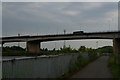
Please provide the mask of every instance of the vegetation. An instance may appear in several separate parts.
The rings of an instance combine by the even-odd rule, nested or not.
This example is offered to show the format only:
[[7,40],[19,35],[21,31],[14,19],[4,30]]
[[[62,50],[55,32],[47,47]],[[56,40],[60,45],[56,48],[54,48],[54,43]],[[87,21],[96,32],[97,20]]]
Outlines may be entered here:
[[[119,55],[111,54],[108,61],[109,61],[109,67],[115,79],[116,78],[119,80],[120,80],[120,64],[117,63],[118,58],[115,58]],[[119,57],[120,59],[120,56]]]
[[10,47],[6,46],[7,47],[3,47],[2,50],[2,56],[13,56],[17,55],[18,56],[23,55],[27,52],[24,51],[26,50],[18,46],[14,46]]
[[[32,56],[47,55],[52,55],[63,54],[78,53],[84,53],[82,54],[87,53],[89,54],[88,58],[83,57],[81,54],[79,56],[75,62],[74,66],[70,67],[69,66],[69,71],[65,73],[65,74],[60,77],[61,78],[67,78],[73,74],[74,73],[78,71],[84,67],[86,65],[92,61],[98,58],[96,55],[98,55],[95,53],[99,53],[103,55],[102,53],[112,53],[112,46],[105,46],[97,49],[87,48],[84,46],[80,46],[79,49],[75,49],[70,47],[71,46],[60,48],[60,50],[56,50],[55,48],[52,50],[48,50],[46,47],[44,50],[44,48],[39,51],[41,52],[36,54],[34,53],[30,53],[26,52],[26,50],[18,46],[14,46],[10,47],[6,46],[7,47],[3,47],[2,51],[2,55],[5,56]],[[109,59],[109,65],[110,69],[115,77],[117,78],[119,77],[120,79],[120,65],[116,64],[115,61],[115,56],[112,54]]]
[[69,67],[69,71],[64,74],[57,79],[63,79],[64,80],[64,78],[69,78],[74,74],[78,72],[80,70],[85,66],[91,62],[97,59],[99,57],[94,55],[94,57],[93,55],[91,59],[89,55],[89,58],[86,58],[81,55],[81,54],[77,57],[77,61],[76,59],[74,66],[73,64],[72,67]]
[[91,53],[89,54],[94,53],[92,54],[97,53],[112,53],[112,47],[111,46],[107,46],[103,47],[97,49],[87,48],[84,46],[80,46],[80,48],[78,49],[74,49],[69,46],[70,47],[64,47],[59,49],[61,50],[55,50],[55,48],[52,50],[48,50],[46,47],[44,50],[44,48],[40,50],[40,53],[30,53],[26,52],[26,50],[25,49],[18,46],[14,46],[10,47],[6,46],[7,47],[3,47],[2,52],[3,54],[1,55],[6,56],[32,56],[36,55],[34,56],[39,55],[37,56],[42,55],[50,55],[63,54],[78,53],[78,52],[85,53]]
[[111,46],[105,46],[100,48],[99,49],[98,47],[97,52],[102,53],[113,53],[113,47]]

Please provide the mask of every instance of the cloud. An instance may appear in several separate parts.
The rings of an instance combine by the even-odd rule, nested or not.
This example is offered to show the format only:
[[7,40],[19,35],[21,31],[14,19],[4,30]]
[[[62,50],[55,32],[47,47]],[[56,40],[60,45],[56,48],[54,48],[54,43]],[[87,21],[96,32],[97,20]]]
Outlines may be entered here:
[[0,1],[0,38],[2,35],[2,3]]
[[72,16],[79,14],[81,13],[78,11],[74,11],[70,10],[72,11],[68,10],[70,11],[65,11],[62,13]]
[[5,0],[2,2],[118,2],[120,0],[43,0],[45,1],[41,0]]
[[[66,29],[67,33],[71,33],[76,30],[82,30],[86,32],[93,32],[102,31],[106,31],[110,29],[113,30],[117,30],[117,9],[118,11],[117,5],[118,7],[117,3],[112,2],[114,3],[107,2],[109,3],[101,2],[65,2],[67,3],[61,2],[57,3],[57,2],[52,3],[46,2],[9,2],[3,2],[2,7],[2,16],[3,32],[3,36],[9,36],[18,35],[19,32],[22,35],[35,35],[40,34],[38,35],[49,34],[59,34],[63,33],[63,30]],[[88,47],[95,47],[94,41],[92,42],[84,42],[86,41],[78,42],[78,41],[74,43],[70,41],[66,41],[68,46],[69,44],[74,47],[77,48],[81,45],[85,45]],[[43,42],[43,47],[47,47],[51,49],[53,48],[54,44],[54,43],[50,42],[51,45],[45,44]],[[56,44],[58,48],[64,46],[62,45],[63,41],[60,42]],[[111,45],[111,41],[109,42],[101,43],[100,47],[106,43],[110,45]],[[112,21],[109,20],[112,19]]]
[[[58,33],[63,33],[63,30],[66,29],[68,33],[72,32],[77,29],[80,29],[80,27],[85,31],[89,31],[87,32],[94,31],[99,31],[108,30],[108,25],[107,25],[110,18],[111,18],[116,21],[113,21],[115,22],[110,24],[118,24],[116,23],[117,13],[117,3],[112,3],[94,2],[88,2],[84,3],[84,2],[58,3],[40,2],[37,3],[33,2],[34,3],[30,2],[12,3],[7,2],[9,3],[3,3],[3,34],[14,35],[18,32],[24,33],[25,32],[29,34],[37,33],[44,34],[53,34],[57,32],[56,30],[58,30]],[[102,25],[103,28],[98,28]]]

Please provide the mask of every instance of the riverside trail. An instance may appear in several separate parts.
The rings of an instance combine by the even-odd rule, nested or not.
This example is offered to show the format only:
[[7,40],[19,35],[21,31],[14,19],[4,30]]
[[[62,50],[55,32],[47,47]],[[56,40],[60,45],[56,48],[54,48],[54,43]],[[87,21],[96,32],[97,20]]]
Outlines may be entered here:
[[108,60],[109,56],[103,56],[99,58],[93,62],[84,67],[83,69],[79,71],[70,78],[113,78],[113,77],[108,67]]

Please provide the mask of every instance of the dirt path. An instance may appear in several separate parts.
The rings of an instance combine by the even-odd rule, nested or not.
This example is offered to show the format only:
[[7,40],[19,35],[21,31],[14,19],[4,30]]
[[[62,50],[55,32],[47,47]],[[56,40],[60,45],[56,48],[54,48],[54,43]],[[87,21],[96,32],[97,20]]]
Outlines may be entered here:
[[89,64],[84,68],[80,71],[71,77],[72,78],[113,78],[112,75],[109,70],[108,65],[108,61],[107,61],[109,57],[108,56],[105,56],[101,57],[95,61]]

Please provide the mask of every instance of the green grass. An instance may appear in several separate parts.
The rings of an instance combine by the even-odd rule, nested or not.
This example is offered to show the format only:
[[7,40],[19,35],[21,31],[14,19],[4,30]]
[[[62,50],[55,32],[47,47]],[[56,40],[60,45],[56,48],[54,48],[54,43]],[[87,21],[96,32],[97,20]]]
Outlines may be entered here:
[[109,66],[110,70],[113,75],[113,77],[118,79],[119,80],[120,80],[120,64],[117,64],[116,61],[117,58],[115,56],[117,55],[113,54],[109,57]]
[[78,71],[82,69],[91,62],[97,59],[98,57],[89,58],[85,58],[80,55],[79,56],[75,62],[75,64],[71,67],[69,67],[69,71],[64,74],[57,79],[60,80],[58,79],[63,80],[66,78],[69,78],[74,74],[78,72]]
[[6,52],[2,52],[2,56],[18,56],[25,55],[27,53],[24,51],[8,51]]

